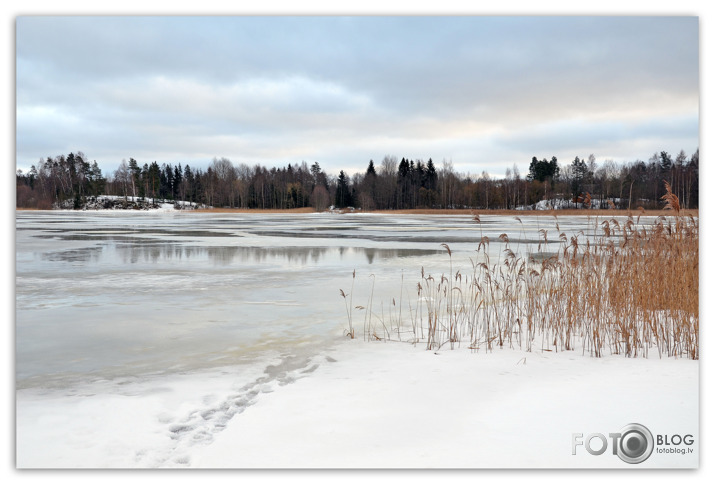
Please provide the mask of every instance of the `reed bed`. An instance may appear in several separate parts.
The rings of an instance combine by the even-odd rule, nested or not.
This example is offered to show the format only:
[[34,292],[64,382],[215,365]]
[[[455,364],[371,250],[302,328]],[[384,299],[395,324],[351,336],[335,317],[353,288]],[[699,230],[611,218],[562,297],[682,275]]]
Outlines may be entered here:
[[[557,252],[547,257],[537,258],[548,243],[552,230],[540,229],[537,251],[527,251],[528,257],[513,248],[507,234],[501,234],[496,242],[482,235],[468,270],[452,270],[452,249],[446,244],[442,245],[450,264],[449,274],[433,276],[423,268],[413,296],[401,287],[400,298],[390,300],[388,313],[375,311],[372,292],[367,306],[354,307],[364,312],[363,338],[367,340],[401,340],[424,345],[429,350],[466,346],[475,351],[506,347],[549,352],[576,351],[596,357],[611,354],[633,357],[666,356],[699,359],[699,223],[694,217],[681,215],[677,199],[668,188],[664,199],[673,216],[660,216],[652,223],[640,224],[640,216],[628,215],[626,219],[588,220],[598,235],[593,241],[581,233],[567,238],[555,220]],[[346,302],[351,338],[356,336],[347,295],[341,290]],[[499,261],[490,259],[489,245],[499,244]]]

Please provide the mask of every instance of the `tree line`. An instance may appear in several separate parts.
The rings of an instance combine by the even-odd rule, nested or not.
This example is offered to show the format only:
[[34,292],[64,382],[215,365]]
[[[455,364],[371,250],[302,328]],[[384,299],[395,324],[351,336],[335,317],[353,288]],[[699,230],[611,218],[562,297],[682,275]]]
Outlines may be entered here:
[[294,164],[269,169],[261,165],[234,164],[228,158],[214,158],[206,169],[193,168],[189,165],[151,162],[142,164],[133,158],[123,160],[117,169],[105,177],[94,160],[91,164],[82,152],[43,158],[27,172],[17,171],[17,207],[50,209],[59,206],[81,207],[88,197],[103,195],[149,199],[153,201],[185,201],[213,207],[273,209],[312,207],[321,212],[331,206],[340,208],[354,207],[369,210],[432,208],[512,209],[531,205],[542,200],[570,200],[574,207],[582,207],[585,200],[591,200],[593,208],[659,208],[664,189],[663,180],[668,182],[684,208],[698,208],[699,149],[689,157],[682,149],[674,158],[665,151],[653,154],[647,161],[618,162],[606,160],[599,164],[592,155],[560,165],[556,157],[550,159],[533,157],[527,174],[523,177],[514,163],[501,178],[491,176],[485,171],[478,175],[457,173],[451,161],[443,160],[439,169],[431,158],[414,160],[388,155],[377,165],[370,159],[364,171],[349,175],[342,169],[337,176],[325,173],[318,162]]

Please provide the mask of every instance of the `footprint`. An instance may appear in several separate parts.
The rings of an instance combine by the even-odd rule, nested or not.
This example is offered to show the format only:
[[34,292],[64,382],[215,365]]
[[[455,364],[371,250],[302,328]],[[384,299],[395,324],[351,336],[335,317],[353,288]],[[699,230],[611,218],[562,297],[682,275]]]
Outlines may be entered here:
[[[207,408],[194,410],[188,413],[184,419],[171,422],[170,416],[164,412],[157,417],[161,423],[169,425],[168,429],[174,444],[173,448],[161,462],[170,460],[179,465],[189,465],[189,457],[184,455],[174,458],[170,456],[180,447],[211,443],[215,435],[223,430],[235,415],[243,413],[247,408],[256,403],[258,396],[262,393],[271,393],[275,390],[272,383],[276,383],[280,386],[288,385],[304,377],[318,369],[319,364],[315,363],[311,364],[311,358],[290,355],[284,355],[280,363],[267,366],[262,376],[244,385],[235,393],[227,396],[225,400],[219,402],[216,395],[208,395],[203,397],[202,402]],[[337,362],[332,357],[325,357],[328,362]]]

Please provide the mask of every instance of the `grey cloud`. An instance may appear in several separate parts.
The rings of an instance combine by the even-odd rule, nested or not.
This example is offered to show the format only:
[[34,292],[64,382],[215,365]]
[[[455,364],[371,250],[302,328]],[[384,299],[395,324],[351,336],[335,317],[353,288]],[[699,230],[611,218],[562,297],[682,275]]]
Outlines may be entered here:
[[[697,125],[685,124],[657,131],[663,120],[696,116],[698,108],[698,19],[693,17],[115,17],[20,17],[17,21],[17,49],[18,163],[66,151],[68,145],[80,144],[91,157],[90,146],[114,161],[133,149],[165,160],[180,153],[186,159],[225,155],[235,159],[254,156],[267,163],[280,163],[280,157],[330,157],[353,167],[412,146],[431,151],[423,156],[461,158],[454,163],[475,165],[510,158],[506,140],[539,147],[549,143],[566,147],[617,144],[626,138],[670,137],[697,145]],[[545,126],[564,126],[560,131],[537,136]]]

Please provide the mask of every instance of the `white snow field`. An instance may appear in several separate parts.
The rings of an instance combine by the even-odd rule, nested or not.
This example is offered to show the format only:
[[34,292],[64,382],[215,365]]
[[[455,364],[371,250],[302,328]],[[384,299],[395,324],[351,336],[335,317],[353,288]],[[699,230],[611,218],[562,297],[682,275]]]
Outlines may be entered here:
[[[63,393],[25,389],[18,392],[17,429],[18,467],[110,467],[300,468],[444,468],[663,467],[696,467],[698,463],[698,363],[690,360],[628,359],[616,356],[598,359],[567,353],[542,353],[505,350],[475,354],[465,349],[433,353],[407,344],[349,341],[324,350],[298,368],[268,375],[256,368],[234,369],[157,379],[128,385],[126,389],[99,383]],[[633,422],[645,424],[654,434],[693,435],[692,455],[654,453],[641,465],[628,465],[612,454],[590,455],[582,446],[572,455],[572,433],[612,433]]]
[[[346,305],[338,290],[352,291],[355,305],[363,305],[374,292],[374,308],[412,293],[422,269],[436,275],[449,270],[450,261],[440,243],[450,244],[453,268],[469,268],[481,235],[510,234],[512,248],[535,252],[538,229],[552,230],[553,217],[523,215],[521,224],[512,218],[482,216],[480,225],[467,216],[395,216],[359,214],[257,215],[166,212],[17,212],[15,361],[16,467],[24,468],[698,468],[700,454],[699,361],[676,358],[626,358],[615,354],[596,359],[579,351],[559,352],[510,348],[473,351],[464,344],[453,350],[426,351],[424,343],[363,341],[361,313],[356,313],[357,340],[346,339]],[[645,426],[653,436],[653,450],[644,462],[630,465],[613,452],[614,436],[633,422]],[[599,222],[583,217],[559,217],[560,230],[589,237]]]

